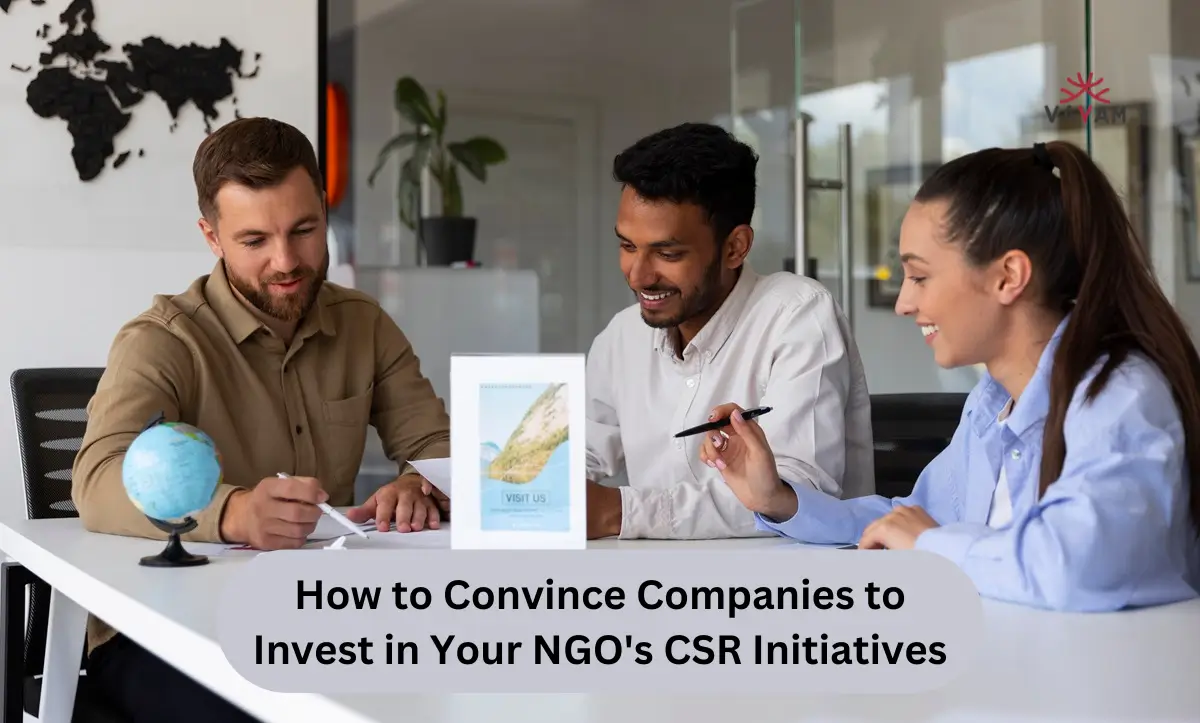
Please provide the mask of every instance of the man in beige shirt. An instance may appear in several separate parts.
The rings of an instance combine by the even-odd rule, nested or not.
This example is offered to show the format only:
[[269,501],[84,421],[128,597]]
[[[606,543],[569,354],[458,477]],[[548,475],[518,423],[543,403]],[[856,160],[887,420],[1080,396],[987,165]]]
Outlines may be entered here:
[[[706,421],[715,406],[734,401],[746,409],[768,405],[772,411],[756,420],[766,432],[783,476],[840,498],[874,493],[873,445],[869,397],[862,362],[846,320],[828,290],[814,280],[786,272],[760,275],[746,262],[755,236],[750,224],[755,204],[757,159],[751,149],[717,126],[687,123],[646,137],[615,158],[613,175],[623,186],[616,224],[621,269],[638,302],[617,314],[592,344],[587,363],[588,532],[590,537],[701,539],[766,535],[717,473],[698,458],[704,435],[676,439],[673,434]],[[597,483],[625,472],[629,485],[616,488]]]
[[[84,526],[90,531],[162,539],[165,535],[135,508],[124,491],[121,471],[124,451],[155,415],[195,425],[213,438],[222,459],[223,483],[186,540],[248,543],[264,551],[300,547],[321,515],[317,502],[350,506],[369,424],[377,429],[389,457],[403,466],[398,477],[348,514],[355,521],[375,520],[382,531],[394,522],[401,533],[438,527],[450,504],[408,465],[409,460],[449,456],[449,418],[405,336],[378,303],[365,294],[324,281],[329,262],[323,185],[312,145],[297,129],[272,119],[235,120],[208,136],[198,148],[193,169],[201,214],[200,229],[219,262],[178,296],[157,296],[149,309],[122,327],[113,343],[104,375],[90,404],[88,427],[73,469],[73,498]],[[118,708],[134,721],[248,721],[252,719],[95,618],[89,620],[89,673]]]

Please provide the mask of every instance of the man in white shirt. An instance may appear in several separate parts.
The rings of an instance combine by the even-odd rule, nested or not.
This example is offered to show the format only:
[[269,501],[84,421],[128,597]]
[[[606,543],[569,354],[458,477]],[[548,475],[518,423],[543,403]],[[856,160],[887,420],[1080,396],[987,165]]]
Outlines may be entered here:
[[[674,433],[704,422],[716,405],[734,401],[746,409],[769,405],[773,411],[756,419],[766,432],[781,475],[841,498],[874,493],[873,446],[869,397],[861,360],[845,319],[828,290],[814,280],[784,272],[760,276],[745,262],[755,237],[750,224],[755,205],[757,156],[718,126],[692,123],[661,131],[639,141],[614,159],[614,178],[623,185],[616,225],[622,271],[638,302],[618,314],[594,341],[587,360],[588,537],[619,536],[623,538],[696,539],[759,536],[752,513],[741,505],[716,472],[698,460],[702,434],[675,440]],[[597,483],[626,471],[629,486],[611,487]]]

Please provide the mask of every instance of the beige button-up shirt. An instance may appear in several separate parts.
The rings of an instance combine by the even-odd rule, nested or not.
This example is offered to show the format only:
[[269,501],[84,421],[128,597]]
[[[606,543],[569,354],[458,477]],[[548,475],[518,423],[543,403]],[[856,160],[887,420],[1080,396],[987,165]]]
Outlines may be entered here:
[[837,498],[874,494],[873,444],[869,396],[863,366],[847,323],[828,290],[813,279],[782,272],[760,277],[746,264],[736,285],[720,309],[679,355],[667,330],[647,327],[636,304],[620,312],[594,341],[587,362],[587,443],[588,479],[599,481],[625,471],[630,484],[622,488],[622,538],[701,539],[758,536],[753,514],[741,505],[717,472],[698,459],[703,434],[676,440],[674,433],[706,421],[712,407],[731,401],[745,408],[769,406],[774,410],[758,419],[769,440],[782,478],[807,483]]
[[[121,472],[125,450],[156,413],[163,412],[167,420],[188,422],[212,437],[221,457],[223,479],[210,506],[197,516],[198,527],[183,539],[220,542],[220,519],[229,495],[237,488],[253,488],[261,480],[281,473],[318,478],[334,506],[350,506],[365,446],[368,423],[377,429],[388,457],[398,462],[449,456],[449,418],[406,337],[377,302],[365,294],[326,282],[289,346],[260,322],[234,295],[219,261],[211,274],[199,278],[183,294],[156,296],[150,308],[119,330],[95,396],[90,400],[88,426],[73,469],[72,496],[85,528],[97,532],[162,539],[166,536],[133,506],[124,489]],[[90,648],[110,638],[112,630],[93,619],[89,623]]]

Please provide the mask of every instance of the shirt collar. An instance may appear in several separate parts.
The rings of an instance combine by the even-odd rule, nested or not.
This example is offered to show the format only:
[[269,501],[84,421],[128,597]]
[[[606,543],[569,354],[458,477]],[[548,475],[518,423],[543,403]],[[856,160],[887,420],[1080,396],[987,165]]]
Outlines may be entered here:
[[[240,344],[260,329],[266,329],[265,325],[258,319],[234,293],[228,279],[223,262],[219,259],[205,283],[205,296],[221,323],[236,343]],[[328,286],[324,283],[313,306],[299,326],[296,334],[297,338],[306,338],[319,331],[333,337],[336,332],[332,317],[326,308],[328,301]]]
[[[717,311],[684,349],[684,357],[690,349],[710,359],[716,355],[730,337],[747,305],[750,296],[760,277],[748,263],[743,263],[737,282]],[[672,357],[676,356],[672,337],[672,329],[655,329],[654,348],[658,351]]]
[[[1041,353],[1037,367],[1006,423],[1009,429],[1018,436],[1037,424],[1043,422],[1048,413],[1051,375],[1056,351],[1066,326],[1070,319],[1069,313],[1058,325],[1050,340]],[[994,423],[1011,396],[999,382],[985,372],[983,379],[984,386],[980,402],[971,413],[973,425],[977,434],[982,434],[987,427]]]
[[236,343],[240,343],[264,326],[235,295],[229,283],[222,260],[218,260],[205,285],[205,296],[223,326],[229,333]]
[[328,309],[331,291],[328,281],[325,281],[318,292],[317,298],[299,328],[297,334],[302,338],[306,338],[318,332],[328,336],[336,336],[336,328],[332,314]]

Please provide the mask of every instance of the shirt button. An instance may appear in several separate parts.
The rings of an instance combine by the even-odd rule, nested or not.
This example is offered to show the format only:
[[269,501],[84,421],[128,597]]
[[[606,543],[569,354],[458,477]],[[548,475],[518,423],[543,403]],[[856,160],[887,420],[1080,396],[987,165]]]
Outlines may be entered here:
[[682,449],[683,443],[682,441],[677,441],[676,440],[675,445],[677,449]]
[[691,388],[695,386],[696,382],[694,378],[689,378],[686,383],[689,388]]
[[1015,460],[1019,460],[1021,458],[1021,454],[1019,450],[1018,450],[1013,449],[1011,453],[1011,457]]
[[300,425],[296,425],[295,428],[295,433],[299,436],[302,432],[302,428]]

